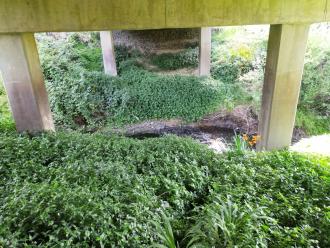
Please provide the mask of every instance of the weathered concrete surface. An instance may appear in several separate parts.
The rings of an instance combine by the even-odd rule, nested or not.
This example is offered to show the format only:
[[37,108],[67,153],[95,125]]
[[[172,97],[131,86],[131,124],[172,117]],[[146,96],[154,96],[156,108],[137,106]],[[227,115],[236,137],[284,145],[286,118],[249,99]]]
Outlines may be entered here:
[[328,21],[330,17],[330,8],[327,0],[167,0],[166,17],[168,27],[177,27],[180,25],[186,27],[192,27],[197,25],[202,26],[246,25],[255,24],[269,24],[310,23]]
[[91,31],[114,30],[147,29],[174,28],[235,25],[309,23],[330,21],[330,5],[327,0],[119,0],[49,0],[0,0],[0,33],[21,32]]
[[47,93],[45,87],[37,50],[34,35],[30,33],[26,33],[24,34],[0,35],[0,68],[9,100],[14,119],[15,119],[16,125],[18,131],[23,131],[27,130],[31,131],[54,130],[54,126],[48,102]]
[[164,26],[165,22],[165,0],[0,0],[0,32],[27,32],[86,31],[94,31],[132,29],[149,29]]
[[199,56],[199,75],[202,76],[208,76],[210,75],[211,67],[211,41],[212,29],[207,27],[204,27],[200,29],[200,37]]
[[104,69],[105,73],[111,76],[117,76],[117,70],[114,45],[113,39],[111,31],[101,31],[100,34],[101,45],[102,49],[103,61]]
[[302,76],[304,64],[304,60],[308,37],[309,25],[271,25],[268,47],[268,55],[266,64],[264,85],[263,90],[262,105],[260,118],[259,133],[261,137],[258,148],[260,150],[264,149],[269,150],[286,147],[290,145],[294,126]]

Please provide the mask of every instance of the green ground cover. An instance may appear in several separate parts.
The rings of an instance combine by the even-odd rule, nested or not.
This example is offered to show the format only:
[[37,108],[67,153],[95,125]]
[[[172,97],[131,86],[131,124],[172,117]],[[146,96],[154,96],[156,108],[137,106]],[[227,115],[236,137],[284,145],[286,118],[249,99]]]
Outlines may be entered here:
[[[330,241],[330,182],[329,159],[308,157],[285,151],[269,153],[231,152],[221,155],[216,154],[204,146],[190,140],[170,136],[158,139],[135,140],[126,138],[72,133],[43,134],[35,137],[10,133],[0,133],[0,140],[0,235],[0,246],[7,247],[150,247],[154,244],[162,244],[166,247],[180,247],[167,244],[171,242],[186,247],[329,247]],[[162,238],[170,238],[169,242],[162,242]]]
[[175,53],[165,53],[157,55],[152,55],[150,59],[151,64],[152,64],[158,67],[159,69],[164,70],[175,70],[185,68],[195,68],[198,66],[198,62],[199,52],[198,47],[193,47],[186,49],[186,50]]

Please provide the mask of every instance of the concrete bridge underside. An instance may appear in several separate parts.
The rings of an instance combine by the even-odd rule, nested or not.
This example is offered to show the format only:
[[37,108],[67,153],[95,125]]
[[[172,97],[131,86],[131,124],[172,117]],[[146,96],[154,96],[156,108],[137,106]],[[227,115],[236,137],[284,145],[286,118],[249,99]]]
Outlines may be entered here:
[[[261,136],[259,148],[268,150],[282,148],[290,144],[295,118],[304,63],[304,58],[308,36],[309,25],[313,23],[330,21],[330,3],[326,0],[148,0],[9,0],[0,0],[0,68],[11,107],[18,131],[30,130],[28,131],[55,130],[48,103],[47,93],[45,88],[36,46],[33,33],[40,32],[93,31],[176,28],[184,28],[238,25],[271,24],[268,48],[268,55],[266,67],[259,131]],[[201,53],[201,75],[209,69],[203,65],[203,61],[208,64],[209,59],[207,55]],[[201,35],[201,44],[206,44],[206,54],[210,54],[206,39]],[[209,34],[207,30],[202,29],[202,33]],[[106,39],[107,34],[103,33]]]

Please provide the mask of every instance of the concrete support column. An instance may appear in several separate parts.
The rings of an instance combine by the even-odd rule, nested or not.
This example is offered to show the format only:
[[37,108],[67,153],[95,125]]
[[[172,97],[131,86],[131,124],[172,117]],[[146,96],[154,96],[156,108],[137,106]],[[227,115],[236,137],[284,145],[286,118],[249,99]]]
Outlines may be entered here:
[[99,33],[101,34],[100,35],[102,50],[104,67],[105,73],[112,76],[117,76],[117,69],[115,55],[114,44],[113,40],[112,33],[111,31],[103,31]]
[[21,34],[0,34],[0,69],[11,108],[16,125],[17,131],[31,131],[54,130],[54,127],[51,113],[48,102],[48,98],[44,83],[43,75],[41,69],[38,53],[34,36],[32,33],[25,33]]
[[202,76],[208,76],[210,75],[211,63],[211,28],[205,27],[207,28],[202,27],[200,31],[200,35],[199,64],[199,75]]
[[289,146],[291,142],[300,90],[307,42],[308,39],[309,25],[300,25],[271,25],[268,46],[268,52],[265,73],[265,77],[263,89],[262,104],[259,128],[259,132],[261,139],[258,145],[258,150],[270,150],[283,148]]

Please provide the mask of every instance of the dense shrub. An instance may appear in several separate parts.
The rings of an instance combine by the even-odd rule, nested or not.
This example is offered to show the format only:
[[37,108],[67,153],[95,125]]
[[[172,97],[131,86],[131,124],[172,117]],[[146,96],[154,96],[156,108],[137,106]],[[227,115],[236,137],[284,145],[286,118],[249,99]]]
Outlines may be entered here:
[[100,72],[91,72],[83,70],[80,66],[78,68],[70,71],[70,75],[62,77],[61,79],[47,82],[50,102],[53,112],[54,118],[57,124],[69,128],[75,128],[84,126],[88,126],[90,128],[97,127],[103,124],[107,118],[112,115],[122,107],[125,94],[118,86],[122,81],[114,77],[110,77]]
[[135,140],[119,137],[58,133],[31,137],[23,135],[0,134],[0,171],[2,178],[0,182],[0,245],[6,247],[48,247],[53,246],[76,247],[147,247],[154,243],[161,243],[154,223],[162,224],[162,214],[168,216],[175,238],[182,248],[190,241],[203,247],[247,247],[251,246],[268,247],[329,247],[330,216],[329,207],[330,181],[329,160],[310,158],[285,151],[281,152],[255,154],[249,153],[238,155],[234,153],[218,155],[191,140],[172,137],[157,139]]
[[306,110],[313,110],[318,114],[322,116],[326,116],[330,117],[330,56],[330,46],[329,50],[325,50],[318,47],[311,46],[307,54],[306,59],[305,69],[302,83],[302,87],[300,99],[301,105],[300,107]]
[[121,71],[122,64],[128,61],[134,61],[136,64],[136,60],[142,56],[143,56],[138,50],[120,45],[119,46],[115,46],[115,52],[117,68],[119,68],[119,71]]
[[233,83],[237,82],[241,73],[240,68],[238,64],[232,64],[226,63],[220,62],[222,63],[213,64],[211,71],[211,73],[212,77],[220,80],[227,83]]
[[228,38],[223,37],[217,34],[225,32],[221,30],[214,33],[213,38],[212,60],[211,73],[212,77],[228,84],[238,82],[241,76],[258,67],[263,61],[259,61],[262,55],[262,52],[256,52],[261,45],[251,44],[248,45],[244,44],[236,44],[227,40]]
[[317,134],[328,133],[330,129],[330,52],[330,48],[329,44],[324,45],[320,42],[315,43],[311,39],[306,57],[306,61],[301,90],[300,101],[298,108],[298,113],[296,125],[305,129],[309,135]]
[[188,68],[192,67],[193,68],[198,66],[198,57],[199,52],[198,48],[189,48],[185,50],[175,53],[164,53],[157,55],[155,54],[151,55],[151,60],[150,58],[151,64],[152,64],[163,70],[175,70],[184,68]]

